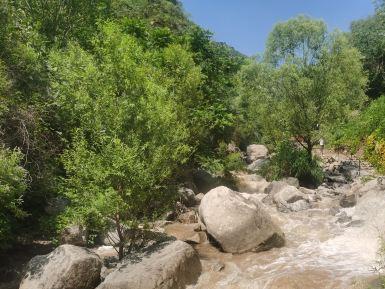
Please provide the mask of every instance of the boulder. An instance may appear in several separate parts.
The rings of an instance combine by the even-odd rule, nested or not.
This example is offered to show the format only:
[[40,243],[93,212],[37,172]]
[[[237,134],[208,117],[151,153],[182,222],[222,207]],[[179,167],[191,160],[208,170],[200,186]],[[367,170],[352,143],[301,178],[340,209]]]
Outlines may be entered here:
[[263,159],[267,158],[268,154],[268,150],[264,145],[252,144],[247,147],[247,159],[249,163],[251,163],[259,159]]
[[295,212],[305,210],[310,208],[309,198],[303,193],[293,186],[287,186],[273,195],[273,200],[276,205],[278,210],[282,212],[295,211]]
[[236,187],[239,192],[252,193],[264,193],[266,188],[270,183],[268,182],[262,177],[258,175],[254,174],[248,174],[240,172],[241,173],[235,173],[233,174],[233,178],[235,182]]
[[200,204],[202,199],[203,199],[204,195],[203,193],[198,193],[200,194],[195,195],[195,201],[196,205],[199,205]]
[[187,207],[192,207],[196,205],[195,194],[191,189],[186,188],[182,187],[184,188],[179,188],[178,192],[180,200],[181,203]]
[[102,262],[98,256],[87,249],[70,245],[62,245],[55,249],[54,251],[47,255],[37,256],[31,259],[27,266],[26,273],[20,285],[19,289],[92,289],[96,287],[100,281],[100,274],[102,266]]
[[200,218],[205,225],[208,233],[214,238],[225,252],[234,253],[240,253],[252,250],[256,251],[269,249],[273,247],[280,247],[284,245],[284,234],[271,217],[260,202],[254,199],[247,199],[239,193],[232,190],[226,187],[222,186],[209,191],[202,200],[199,210]]
[[357,202],[357,198],[355,194],[347,194],[343,195],[340,201],[340,206],[344,208],[353,207],[355,206]]
[[60,237],[60,240],[62,244],[70,244],[72,245],[85,247],[87,244],[87,230],[80,225],[71,225],[63,230]]
[[156,248],[139,257],[130,257],[124,259],[122,266],[107,276],[104,282],[99,285],[96,289],[184,289],[188,285],[196,282],[201,272],[202,268],[198,255],[190,245],[181,241],[164,242]]
[[274,201],[273,199],[274,195],[283,189],[289,186],[288,185],[288,184],[282,181],[274,181],[265,187],[264,193],[266,194],[266,197],[262,199],[262,201],[263,203],[271,206],[274,205]]

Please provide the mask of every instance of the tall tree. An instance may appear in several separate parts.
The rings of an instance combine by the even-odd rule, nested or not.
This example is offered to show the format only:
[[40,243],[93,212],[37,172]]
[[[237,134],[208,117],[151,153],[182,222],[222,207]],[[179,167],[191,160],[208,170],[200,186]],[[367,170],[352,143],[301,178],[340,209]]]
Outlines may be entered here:
[[359,108],[365,99],[364,89],[366,82],[366,78],[362,68],[361,56],[357,50],[350,45],[344,34],[337,32],[327,35],[325,25],[322,21],[314,20],[303,16],[299,16],[275,27],[270,35],[266,50],[265,63],[252,63],[244,68],[240,74],[241,104],[247,102],[243,93],[250,98],[251,105],[243,113],[247,117],[256,111],[263,116],[258,122],[260,128],[266,137],[274,140],[291,137],[295,137],[299,144],[305,148],[311,157],[313,147],[317,142],[324,130],[338,123],[346,121],[352,111]]

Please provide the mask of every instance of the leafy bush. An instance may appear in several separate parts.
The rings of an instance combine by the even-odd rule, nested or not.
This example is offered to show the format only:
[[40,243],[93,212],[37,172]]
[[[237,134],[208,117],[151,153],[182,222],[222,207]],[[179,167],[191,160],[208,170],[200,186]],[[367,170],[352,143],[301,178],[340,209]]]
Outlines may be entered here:
[[239,171],[245,169],[245,163],[240,152],[229,152],[227,148],[227,143],[221,142],[218,147],[215,151],[215,153],[208,156],[201,156],[199,159],[200,166],[212,174],[216,176],[225,177],[223,176],[228,176],[231,171]]
[[371,102],[367,108],[348,123],[335,131],[333,135],[334,137],[333,145],[336,147],[346,147],[352,151],[353,153],[357,151],[362,147],[364,151],[364,157],[380,171],[385,171],[385,120],[384,116],[385,108],[385,96],[383,96]]
[[9,241],[15,237],[15,233],[13,224],[16,219],[24,217],[26,213],[21,209],[23,195],[27,187],[27,172],[20,165],[23,155],[17,150],[11,150],[0,147],[0,249],[3,249],[9,246]]
[[310,158],[306,150],[296,147],[292,142],[285,141],[278,144],[276,151],[271,160],[271,161],[262,167],[261,172],[268,180],[278,180],[285,177],[294,177],[298,178],[301,184],[316,186],[320,184],[323,180],[324,174],[316,158]]

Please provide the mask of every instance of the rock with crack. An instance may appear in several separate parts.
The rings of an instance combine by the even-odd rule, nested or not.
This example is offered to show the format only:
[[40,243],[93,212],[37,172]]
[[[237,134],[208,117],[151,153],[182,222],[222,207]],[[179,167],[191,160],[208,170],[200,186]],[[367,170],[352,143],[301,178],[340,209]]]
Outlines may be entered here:
[[273,247],[280,247],[284,245],[284,234],[272,218],[264,207],[262,203],[254,199],[247,199],[239,193],[223,186],[210,190],[202,200],[199,210],[200,218],[205,225],[208,233],[214,238],[225,252],[234,253],[240,253],[253,250],[256,251],[269,249]]
[[184,289],[188,285],[196,282],[201,272],[202,268],[198,255],[190,245],[181,241],[172,241],[160,244],[152,250],[139,257],[130,256],[124,259],[123,263],[118,269],[107,276],[104,282],[99,285],[96,289]]
[[70,245],[62,245],[55,249],[54,251],[47,255],[37,256],[31,259],[27,266],[26,274],[21,282],[19,289],[92,289],[96,287],[100,281],[100,276],[102,265],[101,259],[94,253],[87,249]]

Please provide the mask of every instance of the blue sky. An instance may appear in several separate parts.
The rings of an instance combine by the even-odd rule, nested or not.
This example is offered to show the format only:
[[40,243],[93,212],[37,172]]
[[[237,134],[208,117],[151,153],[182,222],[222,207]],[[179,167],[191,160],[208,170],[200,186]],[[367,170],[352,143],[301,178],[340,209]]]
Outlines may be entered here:
[[371,0],[237,0],[181,0],[185,10],[193,21],[203,27],[213,32],[215,40],[222,41],[227,43],[246,55],[252,55],[262,52],[264,49],[266,38],[276,22],[284,21],[299,14],[303,14],[318,18],[322,18],[327,24],[330,30],[337,28],[344,31],[348,31],[351,21],[365,17],[374,12],[374,7]]

